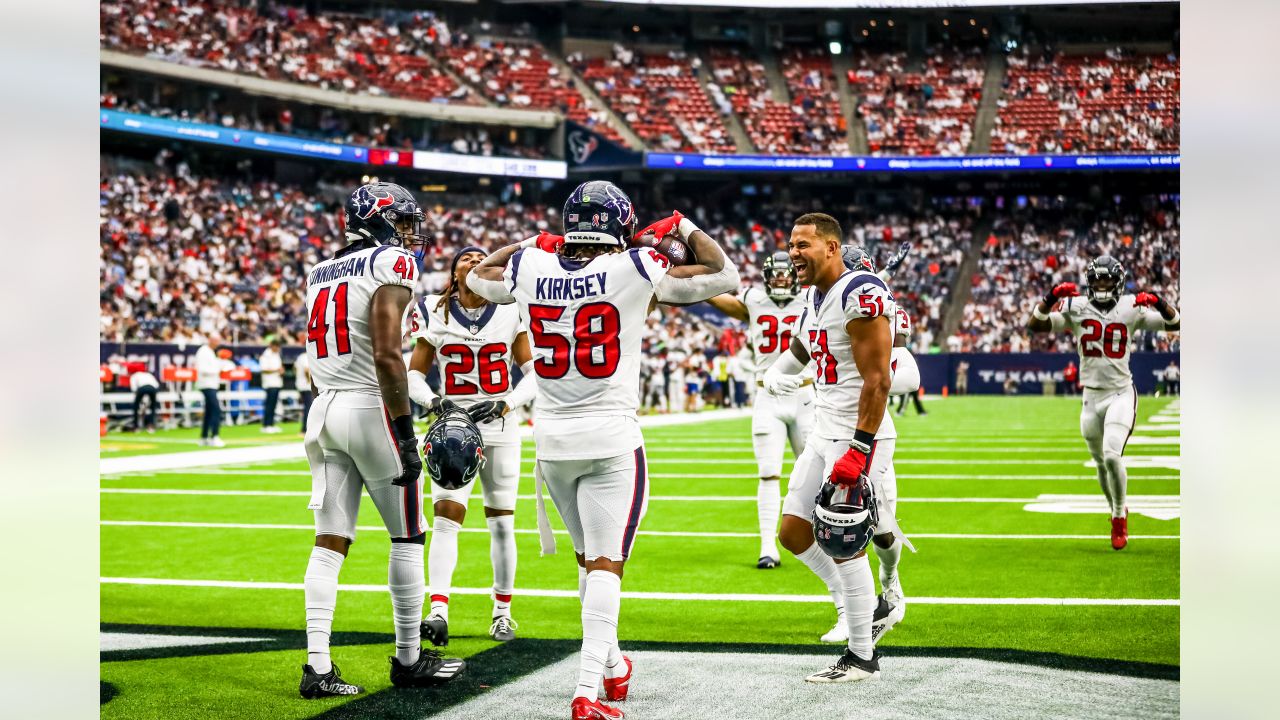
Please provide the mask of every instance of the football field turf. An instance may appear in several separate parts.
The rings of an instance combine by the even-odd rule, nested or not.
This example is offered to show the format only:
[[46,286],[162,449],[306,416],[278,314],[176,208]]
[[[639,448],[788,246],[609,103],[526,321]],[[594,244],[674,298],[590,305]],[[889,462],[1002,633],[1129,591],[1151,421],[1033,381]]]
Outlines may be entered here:
[[[897,418],[898,519],[919,553],[904,552],[900,573],[908,601],[906,619],[882,640],[882,682],[812,687],[801,678],[835,659],[841,648],[816,642],[836,619],[824,586],[789,554],[777,570],[757,571],[756,482],[748,416],[645,428],[652,496],[625,575],[619,634],[623,650],[637,660],[629,717],[766,718],[809,711],[842,718],[860,705],[879,708],[881,717],[1170,717],[1178,713],[1180,490],[1178,405],[1166,398],[1141,398],[1137,428],[1128,446],[1131,546],[1111,551],[1102,495],[1078,430],[1079,399],[1033,397],[954,397],[928,403],[929,415]],[[573,692],[581,633],[576,568],[567,535],[558,532],[559,554],[540,558],[533,500],[533,439],[527,439],[516,519],[519,566],[513,607],[520,638],[502,647],[488,638],[491,575],[487,534],[477,491],[463,530],[451,612],[449,655],[470,658],[466,676],[443,689],[402,691],[389,687],[387,656],[394,651],[386,579],[389,541],[368,498],[362,508],[357,539],[343,568],[334,629],[334,657],[347,679],[368,689],[359,697],[305,702],[296,693],[305,651],[302,578],[312,543],[309,476],[294,424],[277,436],[261,436],[256,426],[226,428],[227,450],[208,451],[195,445],[196,430],[110,435],[102,440],[101,527],[103,718],[242,717],[564,717]]]

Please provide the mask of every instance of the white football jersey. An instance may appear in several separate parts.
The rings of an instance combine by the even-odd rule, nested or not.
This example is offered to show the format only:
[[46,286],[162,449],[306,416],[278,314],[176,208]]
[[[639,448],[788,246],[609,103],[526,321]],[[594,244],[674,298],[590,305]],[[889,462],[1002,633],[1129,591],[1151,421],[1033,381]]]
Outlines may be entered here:
[[[816,414],[814,436],[828,440],[852,440],[857,426],[858,408],[863,381],[854,361],[850,337],[844,327],[853,319],[887,316],[893,321],[897,308],[883,280],[870,273],[846,271],[824,295],[814,289],[811,300],[799,319],[796,337],[808,351],[815,371],[815,398]],[[894,437],[895,433],[887,411],[876,437]],[[891,341],[895,326],[891,323],[886,328]]]
[[383,245],[338,255],[312,267],[307,280],[307,351],[310,374],[318,391],[343,390],[380,394],[374,363],[369,318],[374,293],[383,285],[396,285],[412,290],[418,276],[413,255],[398,246]]
[[656,284],[667,274],[668,259],[648,248],[598,256],[581,267],[536,248],[525,248],[511,258],[503,278],[516,302],[528,332],[538,376],[534,427],[539,457],[546,460],[604,458],[632,452],[643,443],[637,420],[642,339],[649,306]]
[[910,318],[907,312],[899,305],[895,303],[896,309],[894,326],[895,340],[899,337],[908,338],[909,340],[912,331],[912,327]]
[[788,352],[796,322],[802,314],[811,295],[812,288],[804,288],[790,301],[780,305],[769,297],[766,290],[752,286],[744,292],[741,299],[748,312],[748,339],[751,347],[757,379],[762,376],[783,352]]
[[[436,308],[441,297],[431,295],[412,303],[406,330],[415,340],[422,339],[434,347],[440,371],[442,396],[465,408],[485,400],[503,399],[513,387],[511,375],[512,349],[517,336],[524,331],[517,306],[487,303],[480,308],[477,316],[473,319],[454,297],[445,307]],[[515,416],[510,415],[478,425],[486,444],[519,444],[519,427]]]
[[1075,297],[1062,299],[1050,314],[1053,331],[1069,329],[1074,336],[1080,357],[1080,380],[1083,387],[1095,389],[1119,389],[1132,385],[1132,376],[1129,363],[1130,355],[1130,337],[1133,330],[1165,330],[1165,321],[1157,310],[1135,305],[1133,294],[1123,294],[1110,310],[1103,310],[1084,297]]

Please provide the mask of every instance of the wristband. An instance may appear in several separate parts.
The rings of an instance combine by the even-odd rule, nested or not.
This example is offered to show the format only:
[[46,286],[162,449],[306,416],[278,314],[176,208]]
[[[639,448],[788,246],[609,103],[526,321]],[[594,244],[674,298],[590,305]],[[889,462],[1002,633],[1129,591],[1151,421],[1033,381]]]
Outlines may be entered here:
[[687,218],[682,218],[677,227],[678,232],[683,240],[687,241],[691,234],[699,229],[694,223]]
[[411,441],[415,440],[415,433],[411,413],[392,419],[392,426],[395,437],[398,442]]
[[856,429],[853,440],[849,443],[851,448],[862,452],[868,455],[875,441],[875,433],[866,430]]
[[1180,313],[1175,310],[1174,315],[1171,319],[1165,319],[1164,322],[1167,325],[1171,325],[1180,324]]
[[1050,318],[1049,314],[1044,312],[1040,311],[1038,302],[1033,308],[1032,314],[1035,319],[1043,321],[1045,320],[1049,320]]
[[1053,288],[1042,298],[1044,303],[1051,308],[1056,304],[1059,299],[1054,293]]

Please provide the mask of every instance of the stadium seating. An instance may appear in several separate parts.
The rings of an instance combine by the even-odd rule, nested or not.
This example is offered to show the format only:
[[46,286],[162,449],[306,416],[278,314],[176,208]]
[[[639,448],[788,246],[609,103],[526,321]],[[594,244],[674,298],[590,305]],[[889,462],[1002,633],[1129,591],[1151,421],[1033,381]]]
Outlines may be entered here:
[[1109,152],[1114,153],[1179,151],[1179,100],[1180,74],[1177,56],[1129,55],[1114,50],[1101,55],[1023,54],[1011,56],[993,136],[992,152],[1008,154]]
[[866,122],[869,148],[873,155],[961,155],[969,152],[975,118],[985,75],[985,56],[976,49],[934,48],[926,55],[922,72],[906,72],[907,54],[903,52],[883,52],[859,51],[854,58],[854,67],[847,73],[852,91],[860,96],[859,111]]

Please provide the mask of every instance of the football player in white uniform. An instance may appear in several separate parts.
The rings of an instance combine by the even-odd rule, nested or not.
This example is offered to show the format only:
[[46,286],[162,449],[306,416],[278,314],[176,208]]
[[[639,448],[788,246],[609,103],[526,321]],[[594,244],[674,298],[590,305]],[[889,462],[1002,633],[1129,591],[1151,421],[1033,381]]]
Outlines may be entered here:
[[[812,358],[815,366],[816,414],[814,430],[790,477],[779,534],[780,542],[826,583],[837,603],[843,605],[848,637],[846,652],[832,665],[805,678],[808,682],[827,683],[879,679],[879,664],[872,637],[873,616],[876,608],[875,582],[864,549],[839,562],[827,554],[825,545],[815,542],[813,518],[818,494],[828,484],[857,488],[873,484],[878,433],[885,418],[888,399],[895,305],[885,282],[868,268],[848,270],[842,258],[840,225],[832,216],[811,212],[796,219],[790,239],[790,254],[801,282],[814,286],[813,296],[799,321],[790,352],[781,355],[764,377],[765,390],[776,395],[801,385],[800,373]],[[897,533],[893,513],[883,506],[884,493],[877,487],[874,495],[880,510],[875,534]]]
[[1087,301],[1081,299],[1076,285],[1069,282],[1059,283],[1034,306],[1028,328],[1035,332],[1057,332],[1067,329],[1074,335],[1080,356],[1080,379],[1084,388],[1081,421],[1081,431],[1096,466],[1100,484],[1111,510],[1111,545],[1116,551],[1126,547],[1128,539],[1126,496],[1127,474],[1123,459],[1124,450],[1136,419],[1137,396],[1129,365],[1131,333],[1134,329],[1176,331],[1180,329],[1180,316],[1176,308],[1153,293],[1122,294],[1126,273],[1122,265],[1112,257],[1104,255],[1093,260],[1086,269]]
[[311,377],[319,393],[310,410],[304,444],[312,475],[312,494],[309,507],[315,511],[316,537],[304,579],[308,656],[299,690],[304,699],[357,694],[363,689],[344,681],[330,658],[329,640],[336,603],[339,572],[355,535],[362,488],[367,491],[391,536],[388,578],[395,626],[396,654],[391,659],[390,679],[395,686],[429,686],[457,678],[466,664],[420,648],[420,622],[424,595],[423,560],[425,525],[420,504],[422,467],[410,412],[406,370],[401,354],[401,321],[417,277],[416,259],[405,247],[427,241],[417,231],[424,217],[412,195],[399,185],[375,182],[356,189],[345,204],[347,245],[332,258],[314,265],[307,278],[307,352]]
[[[414,303],[406,328],[415,340],[409,375],[409,389],[412,400],[438,414],[447,402],[467,410],[483,436],[486,460],[478,473],[484,500],[484,512],[490,533],[494,601],[490,637],[503,642],[514,639],[517,626],[510,613],[517,561],[514,518],[521,459],[520,429],[516,416],[507,416],[510,411],[528,404],[533,399],[535,382],[528,339],[516,307],[493,304],[465,288],[464,277],[488,255],[484,250],[470,245],[457,251],[451,265],[449,282],[442,295],[423,298]],[[438,647],[447,644],[451,586],[458,559],[458,538],[475,482],[453,490],[432,483],[434,518],[428,561],[430,611],[422,626],[423,636]],[[426,382],[425,373],[439,359],[443,396],[438,398]],[[523,374],[520,382],[512,388],[511,367],[513,359]]]
[[[696,303],[737,287],[738,271],[714,241],[678,212],[651,228],[658,239],[676,230],[699,260],[677,267],[655,249],[630,247],[637,222],[631,200],[612,183],[592,180],[577,187],[564,207],[564,237],[542,235],[495,252],[465,278],[470,289],[496,303],[517,303],[530,334],[538,379],[534,429],[537,452],[537,487],[545,483],[573,541],[579,566],[583,637],[579,675],[570,714],[576,720],[611,720],[624,716],[621,710],[598,701],[602,678],[606,700],[625,700],[632,672],[632,662],[620,653],[617,643],[621,577],[647,505],[649,488],[643,440],[637,418],[641,348],[646,319],[656,302]],[[538,513],[545,549],[549,533],[543,512]]]
[[[780,479],[783,463],[784,445],[789,442],[794,457],[800,457],[813,424],[813,392],[811,379],[794,392],[777,396],[767,393],[756,393],[752,413],[752,442],[760,479],[757,490],[758,524],[761,540],[757,568],[770,569],[779,566],[781,556],[775,541],[781,507]],[[757,384],[779,355],[789,350],[794,324],[803,311],[809,296],[809,290],[802,290],[793,265],[786,252],[776,252],[763,262],[765,288],[750,287],[739,298],[731,293],[709,299],[710,305],[730,317],[746,322]]]

